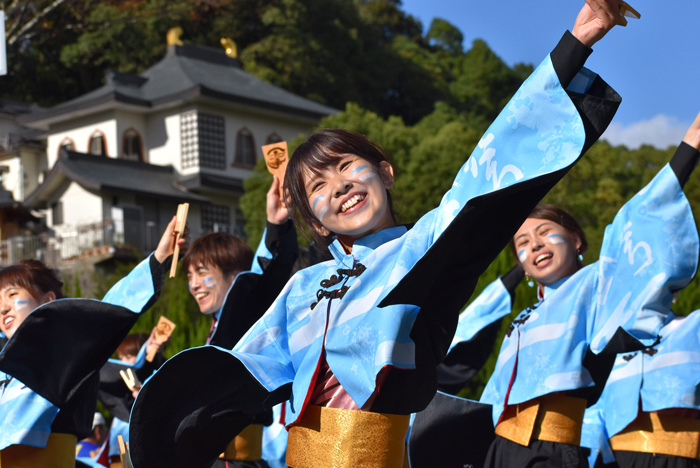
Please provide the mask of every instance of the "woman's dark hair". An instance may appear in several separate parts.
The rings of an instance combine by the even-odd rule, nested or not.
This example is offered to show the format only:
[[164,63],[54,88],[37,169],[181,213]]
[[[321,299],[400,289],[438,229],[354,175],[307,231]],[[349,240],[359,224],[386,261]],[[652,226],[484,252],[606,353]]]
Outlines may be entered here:
[[33,298],[40,302],[40,296],[52,291],[58,300],[64,297],[62,290],[63,284],[58,278],[55,271],[49,268],[42,261],[31,259],[21,261],[0,271],[0,291],[12,286],[24,288],[31,294]]
[[186,273],[189,269],[190,265],[198,265],[213,266],[219,268],[225,277],[239,272],[249,270],[251,267],[254,255],[252,250],[245,241],[231,234],[223,232],[217,232],[203,236],[193,242],[183,259],[183,268]]
[[[548,220],[560,225],[570,232],[580,236],[581,246],[578,253],[582,254],[586,252],[588,245],[585,233],[583,229],[575,218],[565,210],[555,205],[549,204],[542,204],[535,207],[528,217],[529,218]],[[511,249],[515,256],[518,263],[519,261],[513,237],[510,242]],[[577,258],[577,262],[581,268],[582,264]]]
[[136,357],[144,343],[148,340],[149,335],[144,333],[135,333],[127,336],[119,346],[116,352],[118,356],[132,356]]
[[[330,236],[324,236],[313,226],[322,224],[316,217],[311,208],[307,191],[304,182],[306,176],[319,174],[325,169],[337,163],[338,159],[344,155],[350,154],[358,156],[366,160],[377,169],[381,168],[380,163],[385,161],[392,165],[391,158],[382,146],[359,133],[342,129],[322,129],[313,135],[304,143],[297,148],[289,159],[284,182],[285,198],[289,205],[289,211],[295,223],[309,241],[314,240],[319,247],[327,247],[330,243]],[[387,189],[387,197],[392,217],[395,219],[391,194]]]

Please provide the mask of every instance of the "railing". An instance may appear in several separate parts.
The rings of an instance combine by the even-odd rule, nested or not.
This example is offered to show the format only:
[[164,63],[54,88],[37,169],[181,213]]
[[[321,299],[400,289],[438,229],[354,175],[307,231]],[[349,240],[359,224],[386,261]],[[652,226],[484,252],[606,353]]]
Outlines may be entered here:
[[134,248],[144,253],[154,250],[160,238],[159,226],[152,222],[147,223],[123,222],[115,223],[109,220],[103,223],[96,223],[83,225],[72,228],[62,226],[53,233],[47,233],[30,236],[16,236],[0,242],[0,267],[5,267],[25,259],[39,259],[51,267],[59,267],[81,258],[112,254],[118,251],[125,252],[133,252]]
[[[76,227],[60,226],[56,228],[55,232],[29,236],[16,236],[0,242],[0,269],[25,259],[39,259],[52,268],[65,266],[81,258],[90,258],[117,253],[132,253],[136,249],[145,255],[155,250],[165,228],[154,222],[116,221],[107,220],[101,223],[94,223],[82,225]],[[245,238],[242,226],[214,224],[212,232],[224,231]],[[200,237],[194,233],[193,237]]]

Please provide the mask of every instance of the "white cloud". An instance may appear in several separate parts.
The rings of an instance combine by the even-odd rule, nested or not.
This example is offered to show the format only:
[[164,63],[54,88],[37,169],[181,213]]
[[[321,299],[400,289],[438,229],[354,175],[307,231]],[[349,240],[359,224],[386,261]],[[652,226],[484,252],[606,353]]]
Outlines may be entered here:
[[624,145],[631,149],[639,148],[643,144],[651,145],[660,149],[664,149],[679,144],[683,138],[690,124],[681,121],[675,117],[660,114],[650,119],[639,121],[626,126],[619,123],[612,123],[600,138],[607,141],[614,146],[620,145]]

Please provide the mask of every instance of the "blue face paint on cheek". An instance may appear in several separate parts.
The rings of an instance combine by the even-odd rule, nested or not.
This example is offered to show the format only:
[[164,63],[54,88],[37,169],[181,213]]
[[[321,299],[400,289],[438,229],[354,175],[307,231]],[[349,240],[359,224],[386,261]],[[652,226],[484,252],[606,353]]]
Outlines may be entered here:
[[518,253],[518,257],[521,263],[523,263],[527,260],[528,256],[528,255],[525,249],[523,249]]
[[565,241],[564,237],[560,234],[551,234],[553,235],[549,235],[550,242],[553,244],[560,244],[565,243]]
[[26,308],[28,304],[28,301],[24,301],[18,300],[16,301],[13,302],[13,303],[15,310],[20,310]]
[[316,212],[316,207],[319,202],[324,200],[325,199],[325,195],[319,195],[314,201],[313,205],[312,206],[312,210],[315,214]]
[[353,175],[356,175],[362,171],[368,168],[368,165],[363,165],[354,169],[352,172]]
[[205,287],[210,288],[216,287],[217,283],[214,279],[210,277],[208,278],[203,279],[203,283]]

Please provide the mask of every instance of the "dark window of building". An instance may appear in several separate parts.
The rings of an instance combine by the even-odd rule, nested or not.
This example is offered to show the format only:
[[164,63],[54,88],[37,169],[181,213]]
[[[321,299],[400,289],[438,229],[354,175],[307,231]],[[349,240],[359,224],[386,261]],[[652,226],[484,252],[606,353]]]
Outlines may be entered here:
[[201,216],[202,228],[205,233],[224,231],[225,232],[230,232],[231,228],[231,221],[230,210],[228,206],[216,205],[206,205],[202,205],[202,214]]
[[142,142],[139,133],[135,130],[129,128],[124,134],[122,147],[123,145],[122,158],[124,159],[136,161],[143,161],[142,148]]
[[96,132],[91,136],[89,144],[89,153],[94,155],[98,155],[105,156],[106,154],[106,146],[104,136],[100,133]]
[[267,137],[266,141],[266,145],[282,142],[284,140],[276,133],[272,133]]
[[52,221],[53,225],[59,225],[63,224],[63,206],[62,202],[58,202],[51,205],[52,215]]
[[57,157],[60,157],[60,152],[64,149],[68,151],[74,151],[75,147],[74,143],[71,139],[67,138],[65,138],[61,143],[58,150],[58,154]]
[[191,111],[181,115],[181,153],[183,169],[200,166],[206,168],[225,169],[226,152],[225,147],[225,132],[224,117],[195,111]]
[[244,128],[239,131],[236,140],[236,152],[234,158],[234,165],[246,166],[251,167],[255,165],[256,159],[255,145],[252,133],[248,130]]

